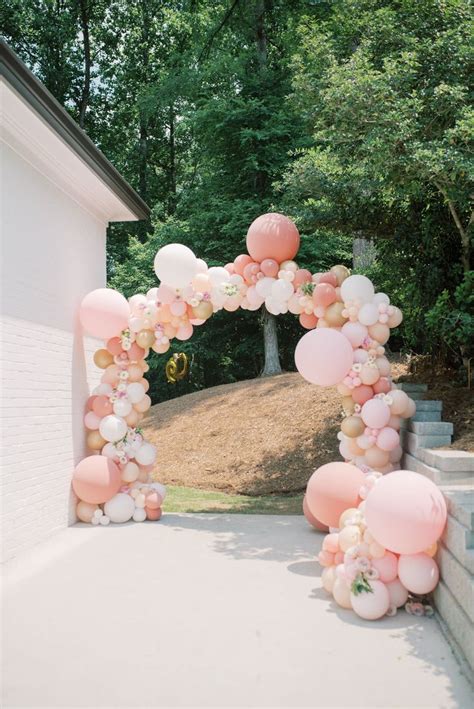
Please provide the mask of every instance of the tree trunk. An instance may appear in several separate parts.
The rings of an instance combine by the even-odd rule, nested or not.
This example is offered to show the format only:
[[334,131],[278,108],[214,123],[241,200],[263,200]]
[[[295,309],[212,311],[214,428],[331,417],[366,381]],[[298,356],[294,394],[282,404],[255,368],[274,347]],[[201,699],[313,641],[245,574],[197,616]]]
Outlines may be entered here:
[[464,273],[470,271],[470,260],[471,262],[470,245],[471,240],[469,232],[474,220],[474,212],[472,212],[466,227],[464,227],[462,223],[453,201],[449,196],[447,190],[440,182],[435,180],[434,183],[445,199],[453,219],[461,237],[461,261]]
[[262,318],[263,322],[264,348],[265,361],[261,376],[270,376],[282,373],[279,357],[277,330],[277,323],[276,316],[268,312],[263,304],[263,314]]
[[176,120],[174,108],[174,104],[170,102],[169,111],[169,159],[168,182],[168,214],[170,215],[174,214],[176,207],[177,182],[176,173],[176,155],[175,132],[175,126]]
[[90,94],[91,66],[91,54],[89,28],[89,15],[88,6],[86,0],[80,0],[81,28],[82,26],[84,53],[84,83],[80,102],[79,119],[79,126],[84,129],[86,111],[88,106]]
[[373,264],[376,257],[376,248],[372,240],[369,240],[362,236],[358,236],[353,238],[353,268],[358,271],[364,271]]

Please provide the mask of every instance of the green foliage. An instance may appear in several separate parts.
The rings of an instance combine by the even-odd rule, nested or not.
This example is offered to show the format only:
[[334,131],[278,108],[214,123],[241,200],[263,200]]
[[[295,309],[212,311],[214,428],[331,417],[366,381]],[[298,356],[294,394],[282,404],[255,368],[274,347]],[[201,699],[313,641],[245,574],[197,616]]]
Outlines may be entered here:
[[474,270],[465,274],[462,283],[451,293],[445,289],[438,297],[434,305],[425,315],[428,332],[433,349],[441,348],[442,353],[448,348],[453,358],[459,360],[466,360],[472,357],[474,348]]

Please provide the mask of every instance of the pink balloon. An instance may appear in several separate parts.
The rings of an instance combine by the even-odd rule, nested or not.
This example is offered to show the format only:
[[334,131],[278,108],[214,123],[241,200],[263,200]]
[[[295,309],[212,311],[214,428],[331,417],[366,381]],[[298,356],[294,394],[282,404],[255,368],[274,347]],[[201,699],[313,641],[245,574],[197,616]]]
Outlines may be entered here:
[[251,257],[257,262],[261,262],[267,259],[274,259],[279,263],[293,259],[297,253],[300,245],[300,236],[295,224],[287,217],[278,213],[269,213],[259,216],[250,226],[247,235],[247,249]]
[[84,418],[84,424],[88,430],[98,430],[100,424],[101,418],[97,414],[92,411],[88,411]]
[[337,296],[335,288],[331,284],[325,283],[319,283],[315,288],[313,292],[313,301],[316,306],[321,306],[326,307],[332,304],[337,300]]
[[312,275],[310,271],[305,269],[298,269],[295,274],[295,277],[292,283],[295,289],[304,283],[312,282]]
[[318,279],[318,283],[324,283],[332,285],[335,289],[337,286],[337,279],[336,275],[332,272],[325,272],[327,273],[320,274]]
[[260,265],[260,269],[265,276],[274,278],[277,277],[279,270],[279,265],[277,261],[271,258],[267,258],[262,261]]
[[108,457],[101,455],[93,455],[85,458],[79,463],[75,469],[73,476],[72,484],[74,491],[79,498],[84,501],[93,504],[100,504],[105,502],[112,498],[119,490],[122,484],[120,470],[116,464]]
[[355,322],[346,322],[342,327],[341,331],[347,338],[353,347],[357,348],[363,343],[364,339],[368,336],[368,332],[367,328],[359,323]]
[[328,328],[322,328],[313,330],[305,334],[298,343],[295,350],[295,360],[296,366],[301,375],[309,382],[323,386],[332,386],[342,381],[352,367],[352,348],[347,338],[338,331]]
[[172,303],[171,302],[170,309],[171,313],[176,316],[178,317],[184,315],[186,311],[186,303],[183,301],[176,301]]
[[390,603],[390,598],[388,590],[384,583],[378,580],[374,580],[369,582],[372,590],[371,594],[363,591],[358,594],[351,593],[351,602],[354,612],[360,617],[366,620],[375,620],[384,616],[389,609]]
[[310,510],[306,500],[306,495],[303,499],[303,512],[305,517],[309,524],[319,531],[324,532],[328,532],[329,528],[317,520]]
[[401,582],[406,589],[412,593],[419,595],[427,594],[434,590],[439,580],[439,569],[434,559],[424,552],[410,555],[401,555],[398,562],[398,575]]
[[157,509],[162,506],[163,498],[157,491],[153,491],[146,496],[146,507],[152,509]]
[[165,284],[161,284],[157,290],[157,302],[164,304],[169,305],[175,300],[176,294],[175,290]]
[[440,538],[446,522],[446,503],[441,492],[433,482],[421,475],[410,471],[399,470],[383,476],[371,490],[365,502],[365,515],[368,528],[375,539],[385,548],[400,554],[415,554],[428,548]]
[[308,482],[306,493],[307,504],[312,514],[322,523],[332,527],[338,527],[340,516],[346,509],[356,507],[360,504],[359,490],[364,483],[365,477],[364,473],[355,466],[347,463],[339,462],[332,462],[324,465],[317,469]]
[[373,385],[374,393],[378,394],[381,393],[388,393],[391,389],[391,383],[389,379],[385,376],[381,376]]
[[299,321],[302,326],[307,329],[310,330],[316,327],[318,320],[318,318],[313,314],[301,313],[299,316]]
[[252,258],[247,254],[241,254],[235,258],[233,264],[234,268],[233,273],[243,276],[245,267],[252,263]]
[[127,352],[130,361],[138,362],[144,358],[145,354],[145,350],[141,347],[135,342],[133,342],[130,348]]
[[255,284],[257,281],[257,275],[260,270],[260,265],[254,262],[250,262],[250,263],[246,265],[243,271],[243,275],[244,279],[247,283]]
[[372,398],[374,394],[373,387],[363,384],[352,390],[352,398],[354,402],[362,406],[364,404]]
[[397,578],[398,572],[398,557],[394,554],[392,552],[386,551],[384,556],[380,558],[375,558],[371,560],[372,565],[379,573],[379,577],[382,582],[387,583],[391,582]]
[[382,450],[387,451],[391,451],[395,449],[399,444],[400,438],[398,433],[394,428],[389,427],[382,428],[377,437],[377,446]]
[[113,337],[107,341],[106,345],[107,349],[110,353],[114,355],[118,355],[122,353],[123,349],[122,348],[122,340],[118,337]]
[[105,288],[101,288],[93,291],[86,295],[80,304],[79,315],[81,323],[85,331],[92,336],[107,340],[120,333],[123,329],[127,328],[130,315],[130,307],[128,301],[118,292],[112,289]]
[[224,267],[231,275],[235,273],[235,268],[233,263],[229,263],[224,266]]
[[192,336],[193,332],[193,328],[192,324],[188,323],[185,324],[179,327],[176,333],[176,338],[181,341],[183,341],[187,340]]
[[148,520],[157,521],[161,518],[162,514],[162,512],[161,508],[153,508],[145,507],[146,512],[147,514],[147,518]]
[[362,408],[361,415],[364,422],[369,428],[383,428],[389,421],[391,413],[389,406],[385,402],[380,399],[375,399],[367,401]]

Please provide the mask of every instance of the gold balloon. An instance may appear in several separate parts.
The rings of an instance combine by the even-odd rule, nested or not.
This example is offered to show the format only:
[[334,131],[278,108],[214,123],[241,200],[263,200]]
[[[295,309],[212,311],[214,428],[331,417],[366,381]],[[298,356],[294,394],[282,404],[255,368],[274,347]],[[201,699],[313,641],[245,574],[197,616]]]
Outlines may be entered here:
[[102,369],[106,369],[110,365],[114,363],[114,359],[112,354],[108,350],[104,349],[100,349],[95,352],[93,359],[96,366]]
[[347,396],[342,398],[342,406],[346,416],[349,416],[353,414],[355,409],[355,403],[351,396]]
[[369,335],[375,340],[383,346],[388,340],[390,336],[390,330],[388,326],[382,323],[376,323],[368,328]]
[[89,449],[96,450],[101,450],[107,442],[100,434],[98,430],[93,430],[88,432],[86,440],[87,445]]
[[166,365],[165,370],[168,382],[173,384],[185,377],[188,371],[188,359],[185,353],[175,353],[168,361]]
[[329,326],[334,327],[339,327],[343,325],[348,319],[341,314],[345,307],[342,302],[336,302],[327,307],[324,317]]
[[378,469],[388,464],[389,462],[389,453],[380,449],[374,446],[365,451],[365,458],[368,465],[373,468]]
[[155,335],[153,331],[148,329],[145,329],[138,332],[136,336],[136,341],[139,346],[146,350],[152,346],[155,340]]
[[193,307],[193,314],[195,319],[201,319],[205,320],[209,318],[213,313],[213,307],[210,301],[201,301],[197,306]]
[[331,272],[335,274],[337,281],[337,285],[340,286],[345,279],[350,276],[350,270],[346,267],[342,265],[336,265],[331,268]]
[[341,425],[341,429],[343,433],[347,436],[351,438],[355,438],[363,434],[365,429],[365,425],[361,417],[357,416],[348,416],[342,421]]

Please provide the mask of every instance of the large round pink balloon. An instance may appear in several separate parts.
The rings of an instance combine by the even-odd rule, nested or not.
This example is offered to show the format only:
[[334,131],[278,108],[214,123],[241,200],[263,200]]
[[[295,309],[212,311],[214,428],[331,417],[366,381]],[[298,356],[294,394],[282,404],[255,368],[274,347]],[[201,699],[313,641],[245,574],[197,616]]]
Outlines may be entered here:
[[112,460],[105,456],[101,455],[93,455],[85,458],[79,463],[75,469],[73,476],[72,485],[75,492],[79,499],[92,504],[98,504],[106,502],[114,496],[120,488],[121,484],[121,474],[118,467]]
[[434,590],[439,580],[439,569],[434,559],[425,553],[420,553],[411,555],[400,555],[398,565],[398,575],[401,582],[408,591],[417,595],[422,595],[427,594]]
[[332,386],[342,381],[351,368],[353,360],[353,352],[351,344],[345,336],[338,331],[330,328],[319,328],[305,334],[298,343],[295,350],[295,360],[296,366],[301,375],[309,382],[323,386]]
[[80,320],[84,329],[88,334],[101,339],[108,339],[119,334],[124,329],[128,327],[130,312],[130,308],[128,302],[123,295],[113,289],[105,288],[99,288],[87,294],[82,301],[79,312]]
[[384,475],[371,490],[365,502],[365,515],[368,528],[375,539],[385,548],[400,554],[415,554],[428,548],[440,538],[446,522],[446,505],[443,495],[436,485],[427,478],[415,472],[400,470]]
[[328,526],[323,524],[317,520],[310,510],[305,496],[303,499],[303,513],[305,517],[309,524],[319,531],[327,533],[329,530]]
[[357,507],[360,502],[359,491],[364,484],[365,476],[363,472],[355,466],[344,462],[332,462],[322,466],[315,471],[308,482],[305,498],[310,511],[319,522],[330,527],[338,527],[340,517],[346,509]]
[[273,259],[280,264],[284,261],[293,259],[298,251],[300,243],[299,233],[294,223],[284,215],[277,213],[269,213],[260,216],[250,225],[246,240],[248,253],[255,261],[261,262],[267,259]]

